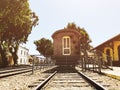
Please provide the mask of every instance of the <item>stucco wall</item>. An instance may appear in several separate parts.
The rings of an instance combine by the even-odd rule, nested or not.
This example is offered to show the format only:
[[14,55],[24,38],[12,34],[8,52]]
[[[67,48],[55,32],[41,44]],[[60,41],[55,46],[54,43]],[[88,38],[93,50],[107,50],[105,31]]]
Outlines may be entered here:
[[[107,61],[107,58],[106,58],[106,51],[108,49],[110,50],[110,56],[111,56],[111,58],[113,61],[118,61],[119,58],[119,56],[118,56],[118,47],[120,45],[120,41],[114,41],[113,44],[114,47],[113,47],[113,51],[111,47],[104,47],[104,53],[103,53],[103,57],[105,61]],[[114,51],[114,52],[113,52]]]

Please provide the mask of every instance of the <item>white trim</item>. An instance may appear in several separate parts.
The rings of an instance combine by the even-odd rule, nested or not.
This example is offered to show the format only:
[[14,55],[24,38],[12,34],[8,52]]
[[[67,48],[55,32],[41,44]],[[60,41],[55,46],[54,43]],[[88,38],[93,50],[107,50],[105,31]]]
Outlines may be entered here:
[[[69,36],[65,36],[63,37],[62,38],[62,54],[65,55],[70,55],[71,53],[71,46],[70,37]],[[68,53],[65,54],[65,50],[68,50]],[[67,38],[69,40],[67,44]],[[66,40],[65,42],[63,41]],[[69,47],[68,45],[69,42]],[[64,46],[65,46],[65,47],[64,48]]]

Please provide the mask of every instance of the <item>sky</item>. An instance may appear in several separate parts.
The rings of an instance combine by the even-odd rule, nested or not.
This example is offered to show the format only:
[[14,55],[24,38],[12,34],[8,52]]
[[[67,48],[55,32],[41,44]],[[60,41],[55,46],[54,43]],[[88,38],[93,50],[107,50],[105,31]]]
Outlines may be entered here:
[[44,38],[51,39],[52,41],[51,35],[56,31],[62,29],[67,26],[67,25],[69,22],[73,22],[78,26],[85,29],[89,35],[92,41],[91,44],[94,48],[95,47],[99,45],[109,39],[119,34],[120,34],[120,0],[29,0],[30,7],[32,11],[36,13],[36,14],[39,18],[39,26],[38,24],[35,28],[34,26],[33,29],[31,33],[28,38],[28,43],[27,41],[26,46],[29,50],[29,53],[32,54],[38,54],[38,51],[36,51],[36,47],[33,42],[36,40],[38,40],[44,37]]

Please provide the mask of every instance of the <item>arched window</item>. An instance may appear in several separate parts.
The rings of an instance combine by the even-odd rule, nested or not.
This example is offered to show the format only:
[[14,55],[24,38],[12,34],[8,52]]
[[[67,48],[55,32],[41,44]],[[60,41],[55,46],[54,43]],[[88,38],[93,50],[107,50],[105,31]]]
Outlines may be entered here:
[[70,55],[71,53],[71,46],[70,48],[71,44],[70,41],[70,37],[68,36],[64,36],[62,39],[62,45],[63,55]]

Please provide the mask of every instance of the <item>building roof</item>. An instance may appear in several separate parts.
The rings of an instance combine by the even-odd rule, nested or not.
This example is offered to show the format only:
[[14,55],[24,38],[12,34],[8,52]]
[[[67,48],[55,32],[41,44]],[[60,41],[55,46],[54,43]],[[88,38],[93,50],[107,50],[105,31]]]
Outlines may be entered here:
[[110,39],[106,41],[94,48],[95,49],[97,49],[106,45],[107,44],[108,44],[114,41],[120,41],[120,34],[117,35]]
[[60,29],[62,30],[57,30],[57,31],[53,33],[52,38],[54,38],[58,33],[62,33],[65,32],[63,33],[68,32],[72,32],[79,36],[81,36],[81,35],[77,30],[71,29]]
[[23,46],[19,45],[19,47],[24,49],[28,51],[29,51],[29,49]]

